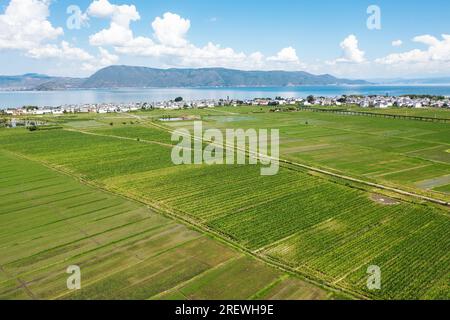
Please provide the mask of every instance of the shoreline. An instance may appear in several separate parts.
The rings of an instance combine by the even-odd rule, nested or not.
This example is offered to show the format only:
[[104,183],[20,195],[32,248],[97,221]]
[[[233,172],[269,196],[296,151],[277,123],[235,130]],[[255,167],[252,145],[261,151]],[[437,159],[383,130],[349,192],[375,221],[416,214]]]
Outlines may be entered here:
[[328,88],[359,88],[382,87],[418,87],[416,88],[425,87],[450,87],[450,83],[441,83],[437,84],[427,83],[423,84],[399,83],[394,84],[374,83],[369,84],[310,84],[290,86],[269,86],[271,85],[263,86],[204,86],[182,87],[107,87],[85,88],[71,88],[47,90],[23,89],[16,89],[0,88],[0,93],[18,93],[22,92],[29,93],[63,92],[84,91],[116,91],[139,90],[219,90],[240,89],[244,90],[259,89],[296,89],[321,87]]

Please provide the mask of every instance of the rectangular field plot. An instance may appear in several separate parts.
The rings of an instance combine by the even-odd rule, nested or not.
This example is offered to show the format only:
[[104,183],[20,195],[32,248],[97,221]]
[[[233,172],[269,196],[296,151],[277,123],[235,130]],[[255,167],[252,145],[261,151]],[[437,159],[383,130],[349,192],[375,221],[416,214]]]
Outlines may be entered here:
[[339,296],[329,293],[328,294],[322,290],[318,288],[311,287],[311,285],[305,283],[295,278],[290,277],[281,279],[265,290],[262,291],[259,296],[259,299],[272,300],[320,300],[338,298]]
[[151,256],[147,257],[143,256],[136,257],[136,263],[130,266],[126,264],[123,268],[108,271],[106,278],[88,279],[85,285],[81,291],[61,297],[65,299],[147,299],[155,295],[168,290],[203,273],[215,265],[227,260],[234,255],[234,253],[204,238],[200,238],[186,242],[169,250],[163,251],[156,256]]
[[435,188],[434,190],[437,191],[445,193],[450,194],[450,184],[447,185]]
[[[245,300],[249,299],[258,292],[266,287],[283,274],[272,269],[260,262],[254,263],[249,257],[241,257],[229,261],[217,267],[190,281],[186,284],[161,296],[154,297],[156,298],[169,300],[171,297],[180,295],[189,300],[219,300],[226,299],[230,297],[234,300]],[[245,273],[245,277],[239,276]]]
[[40,161],[48,162],[77,173],[83,173],[84,178],[93,179],[99,179],[118,175],[151,170],[172,165],[170,156],[171,152],[170,146],[166,147],[117,138],[84,134],[77,132],[58,130],[31,133],[24,130],[13,130],[15,134],[11,134],[11,131],[0,133],[0,140],[3,148],[28,155]]
[[104,128],[96,130],[90,130],[90,132],[107,135],[124,137],[143,140],[152,141],[169,144],[172,144],[170,135],[162,130],[149,127],[137,126],[132,126],[128,125],[117,127],[116,125],[113,127]]

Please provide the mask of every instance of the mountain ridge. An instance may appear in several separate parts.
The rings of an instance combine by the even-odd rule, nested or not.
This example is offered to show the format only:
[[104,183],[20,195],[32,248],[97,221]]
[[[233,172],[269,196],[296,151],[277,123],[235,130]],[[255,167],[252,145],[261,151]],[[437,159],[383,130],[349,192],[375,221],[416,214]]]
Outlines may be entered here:
[[103,89],[126,88],[190,88],[213,87],[282,87],[316,85],[441,85],[450,85],[450,77],[420,78],[403,79],[405,78],[388,79],[354,80],[335,77],[329,74],[316,75],[303,71],[281,71],[277,70],[265,71],[250,71],[222,68],[174,68],[162,69],[137,66],[113,65],[99,70],[87,78],[64,77],[52,76],[36,73],[28,73],[21,75],[0,75],[0,90],[22,90],[45,91],[73,89]]
[[444,77],[421,78],[409,78],[387,79],[373,79],[372,82],[375,82],[382,85],[449,85],[450,83],[450,77],[446,77],[442,76]]
[[247,71],[223,68],[177,68],[163,69],[133,66],[116,65],[100,69],[88,78],[55,77],[32,73],[16,76],[0,76],[0,89],[45,91],[71,89],[132,88],[183,88],[206,87],[265,87],[276,86],[283,87],[309,85],[362,85],[371,83],[363,80],[353,80],[337,78],[329,74],[315,75],[302,71]]
[[90,88],[153,87],[161,87],[165,88],[176,87],[239,87],[278,86],[285,87],[290,86],[313,85],[350,84],[370,84],[363,80],[355,80],[341,79],[328,75],[315,75],[302,71],[246,71],[233,69],[219,68],[179,69],[175,68],[163,69],[129,66],[111,66],[102,69],[96,72],[83,83],[83,87]]

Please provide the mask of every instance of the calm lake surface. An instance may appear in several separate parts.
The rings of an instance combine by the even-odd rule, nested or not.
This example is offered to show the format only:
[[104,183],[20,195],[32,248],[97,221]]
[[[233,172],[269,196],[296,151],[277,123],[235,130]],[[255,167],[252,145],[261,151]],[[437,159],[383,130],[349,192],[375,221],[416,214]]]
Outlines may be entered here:
[[12,107],[21,107],[25,105],[46,106],[57,106],[67,104],[102,103],[152,102],[169,100],[180,96],[187,100],[231,98],[229,99],[249,99],[265,97],[272,98],[277,96],[288,97],[305,97],[309,95],[322,96],[337,96],[345,94],[380,95],[426,94],[450,96],[450,85],[434,86],[385,86],[371,85],[369,86],[317,86],[285,87],[207,88],[169,88],[115,89],[77,90],[55,91],[20,91],[14,92],[0,91],[0,109]]

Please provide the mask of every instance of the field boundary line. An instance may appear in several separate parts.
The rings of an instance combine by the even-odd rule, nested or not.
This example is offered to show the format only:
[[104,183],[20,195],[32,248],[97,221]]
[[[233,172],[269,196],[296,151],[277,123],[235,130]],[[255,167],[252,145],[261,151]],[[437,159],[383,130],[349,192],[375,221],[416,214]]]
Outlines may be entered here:
[[130,141],[139,142],[150,144],[154,144],[162,146],[167,147],[173,148],[173,145],[155,141],[142,139],[136,140],[139,138],[134,138],[119,136],[113,135],[103,134],[81,130],[65,128],[63,128],[64,131],[75,132],[83,134],[102,137],[106,137],[124,140]]
[[[163,208],[160,207],[156,204],[151,204],[154,210],[164,215],[171,217],[177,221],[189,225],[195,229],[200,231],[246,254],[277,269],[281,270],[289,274],[296,276],[305,281],[330,291],[338,292],[347,294],[351,296],[358,297],[363,299],[367,299],[369,298],[351,290],[346,289],[339,286],[335,286],[319,279],[314,279],[308,275],[294,269],[281,262],[273,260],[259,254],[255,254],[252,250],[245,247],[230,238],[226,235],[210,228],[205,225],[192,220],[187,217],[178,215],[173,209]],[[135,200],[145,203],[143,200]]]
[[[130,284],[119,289],[115,291],[115,294],[131,289],[134,287],[138,286],[138,287],[142,284],[161,275],[165,273],[174,267],[189,261],[191,257],[187,257],[180,260],[179,260],[174,264],[169,265],[164,267],[156,272],[148,276],[139,278],[139,280],[134,283]],[[149,259],[144,259],[146,260],[141,261],[141,263],[143,263]],[[149,258],[150,259],[154,257]]]
[[450,118],[431,117],[425,116],[403,115],[399,114],[385,113],[377,112],[357,111],[345,109],[329,109],[309,107],[301,106],[303,107],[299,107],[300,111],[307,111],[325,113],[336,113],[341,115],[356,116],[376,117],[392,119],[409,120],[420,121],[441,123],[445,123],[450,122]]
[[[288,275],[281,275],[281,276],[277,278],[266,286],[248,298],[248,300],[253,300],[257,299],[263,294],[274,288],[277,285],[283,282],[284,281],[288,280],[290,276]],[[326,293],[329,294],[329,292]]]
[[[175,291],[179,292],[179,290],[188,284],[196,280],[201,277],[214,271],[245,256],[246,255],[240,254],[238,252],[237,256],[233,257],[230,258],[206,270],[187,280],[181,283],[180,283],[173,287],[150,297],[145,300],[152,300],[170,292]],[[187,298],[184,294],[180,292],[181,294]],[[189,300],[191,299],[186,299]]]
[[[102,249],[109,247],[113,247],[117,249],[117,244],[121,243],[130,239],[134,237],[139,236],[147,232],[156,230],[165,226],[169,225],[171,224],[162,225],[154,228],[149,229],[132,236],[125,237],[115,241],[109,242],[100,246],[81,253],[76,254],[72,256],[57,261],[40,267],[34,270],[30,271],[22,272],[16,276],[27,276],[32,274],[38,271],[46,270],[59,264],[65,263],[66,262],[89,254]],[[170,223],[174,223],[172,220]],[[0,286],[3,282],[0,282]],[[34,281],[28,282],[33,283]],[[135,257],[139,259],[136,255]]]
[[371,175],[374,177],[381,177],[388,176],[388,175],[401,173],[422,168],[428,167],[432,164],[423,164],[425,165],[415,166],[417,167],[412,167],[405,169],[395,171],[391,171],[386,173],[375,175]]
[[210,111],[213,111],[229,115],[240,115],[239,113],[235,113],[227,111],[219,110],[215,108],[211,108]]
[[[77,232],[81,233],[82,238],[76,239],[66,243],[60,244],[54,247],[49,248],[35,253],[34,254],[11,261],[8,262],[7,265],[20,262],[27,259],[33,258],[47,252],[58,249],[63,248],[69,245],[75,244],[81,241],[87,240],[88,241],[92,241],[91,237],[92,238],[102,235],[106,234],[112,231],[116,231],[141,222],[145,221],[150,218],[148,217],[137,221],[125,224],[105,230],[101,232],[90,235],[84,236],[77,228]],[[100,243],[94,243],[100,247],[103,247],[104,245]]]
[[253,251],[257,254],[262,254],[263,252],[275,247],[280,244],[292,238],[294,238],[302,233],[307,230],[299,230],[283,238],[277,240],[271,243],[261,247]]
[[442,147],[442,145],[438,144],[440,145],[438,145],[431,147],[420,149],[412,151],[406,152],[405,154],[407,155],[411,153],[421,152],[424,151],[436,149]]
[[[144,263],[145,262],[150,259],[153,259],[173,250],[188,244],[191,242],[201,239],[205,235],[200,235],[199,237],[193,238],[169,248],[160,251],[146,258],[141,258],[133,254],[130,254],[129,257],[135,257],[138,261],[132,265],[128,265],[118,270],[111,272],[106,275],[90,281],[86,284],[83,284],[83,288],[91,286],[112,276]],[[56,300],[69,295],[74,292],[65,292],[57,295],[53,297],[52,296],[52,300]],[[116,246],[113,243],[112,246]],[[153,274],[150,278],[154,276]]]
[[[172,225],[176,225],[173,219],[168,219],[168,222],[145,230],[131,236],[122,237],[122,238],[114,240],[98,246],[87,251],[73,255],[49,264],[42,266],[35,270],[22,272],[14,276],[17,277],[26,276],[40,270],[44,270],[65,262],[69,260],[77,258],[96,251],[110,246],[117,248],[117,244],[121,243],[135,237],[139,236],[148,232],[163,228]],[[69,177],[76,180],[79,183],[81,183],[76,176],[57,169],[37,160],[31,159],[26,156],[12,152],[7,150],[1,149],[0,151],[14,156],[20,158],[33,162],[37,163],[61,175]],[[81,184],[86,185],[90,188],[94,189],[101,189],[102,192],[112,195],[116,197],[124,199],[122,195],[109,192],[91,184],[85,183]],[[146,205],[142,209],[150,210],[152,214],[157,215],[157,212],[151,211],[151,208]],[[139,259],[141,258],[136,255],[134,256]],[[1,281],[0,284],[4,282],[5,281]],[[131,199],[126,199],[129,201]]]
[[[289,266],[284,263],[262,255],[256,254],[250,249],[243,246],[241,244],[230,238],[225,234],[215,230],[200,222],[194,220],[185,214],[178,214],[176,209],[158,203],[134,194],[124,194],[119,191],[115,191],[127,198],[148,205],[156,212],[160,214],[171,218],[211,237],[237,250],[271,266],[276,269],[282,270],[288,274],[295,276],[309,283],[332,292],[345,294],[354,298],[367,299],[370,298],[359,293],[343,287],[333,285],[329,282],[305,273],[303,273]],[[106,189],[106,190],[114,193],[116,192]]]
[[[395,138],[401,140],[403,140],[426,143],[432,143],[437,144],[441,146],[449,146],[450,144],[450,143],[440,142],[430,142],[426,140],[416,138],[414,137],[419,137],[422,135],[417,135],[415,136],[392,136]],[[338,130],[347,133],[357,134],[361,134],[361,132],[359,131],[347,128],[339,128],[327,126],[323,126],[323,128],[326,128],[330,130]],[[381,135],[376,133],[368,132],[363,132],[364,134],[377,137],[384,137]],[[399,153],[402,154],[407,154],[405,153]],[[366,148],[370,148],[372,147],[368,147]],[[450,123],[450,118],[449,121]]]
[[2,265],[0,265],[0,271],[3,272],[8,278],[16,280],[19,284],[19,286],[5,292],[11,292],[18,289],[23,289],[29,297],[33,300],[37,300],[37,298],[33,292],[28,288],[27,283],[22,280],[18,277],[14,276],[12,276],[4,269]]
[[[428,225],[425,225],[420,227],[420,228],[415,230],[410,234],[397,240],[397,241],[391,243],[376,255],[373,257],[371,257],[366,261],[357,267],[344,274],[339,278],[334,281],[333,284],[338,284],[338,283],[343,281],[349,276],[364,266],[369,265],[370,261],[374,261],[381,256],[388,252],[393,248],[399,244],[411,238],[418,232],[422,229],[426,227]],[[394,257],[390,260],[394,260],[398,257]]]
[[[403,153],[394,151],[389,151],[387,152],[404,157],[414,159],[418,159],[420,160],[437,164],[449,165],[448,162],[426,158],[416,155],[411,154],[415,152],[420,152],[420,150],[412,151]],[[343,128],[340,128],[324,126],[322,127],[332,130],[339,130],[345,132],[342,134],[349,134],[347,133],[356,134],[360,134],[360,132],[355,130]],[[427,143],[426,140],[415,139],[414,137],[401,137],[396,136],[395,138],[400,140],[404,140],[418,142]],[[380,150],[375,147],[360,145],[355,145],[359,148],[372,151],[378,152]],[[432,148],[443,147],[449,147],[450,145],[449,143],[437,142],[432,142],[440,144]],[[378,137],[384,137],[376,133],[364,132],[364,134],[373,136]],[[319,138],[324,136],[314,137]],[[327,134],[326,136],[331,136],[331,134],[329,135]],[[422,150],[427,150],[427,148]],[[337,143],[340,144],[342,143]]]

